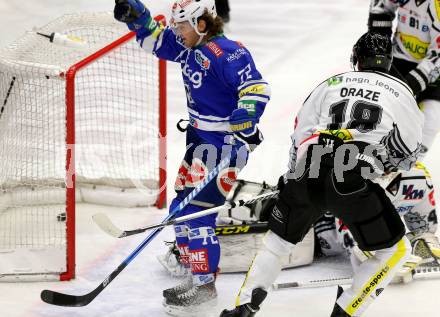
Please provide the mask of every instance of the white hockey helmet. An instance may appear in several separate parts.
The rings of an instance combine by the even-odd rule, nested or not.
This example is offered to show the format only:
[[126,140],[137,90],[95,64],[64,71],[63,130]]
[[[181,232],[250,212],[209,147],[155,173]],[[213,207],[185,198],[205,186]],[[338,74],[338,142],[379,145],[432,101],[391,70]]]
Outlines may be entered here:
[[171,24],[188,21],[199,35],[206,35],[199,33],[197,28],[198,22],[198,18],[202,16],[206,11],[210,14],[215,18],[217,14],[216,8],[214,0],[176,0],[173,5],[172,10],[172,15]]

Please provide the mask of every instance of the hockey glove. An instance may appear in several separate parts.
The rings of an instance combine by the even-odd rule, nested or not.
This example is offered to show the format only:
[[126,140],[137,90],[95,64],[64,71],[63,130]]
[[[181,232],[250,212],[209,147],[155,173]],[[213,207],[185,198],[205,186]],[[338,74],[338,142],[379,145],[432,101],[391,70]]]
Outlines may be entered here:
[[429,81],[427,77],[422,71],[417,68],[416,68],[411,71],[405,76],[405,80],[412,90],[415,96],[419,95],[418,94],[426,89]]
[[147,26],[151,18],[149,10],[145,7],[143,3],[138,0],[115,0],[114,15],[115,19],[119,21],[127,24],[128,28],[132,31],[136,31],[143,28]]
[[233,111],[230,117],[230,126],[235,138],[246,146],[249,151],[253,151],[263,140],[263,136],[257,126],[257,117],[247,110],[242,108]]
[[369,32],[374,33],[379,33],[391,37],[392,33],[392,22],[394,18],[393,16],[387,13],[370,13],[368,21],[368,28]]

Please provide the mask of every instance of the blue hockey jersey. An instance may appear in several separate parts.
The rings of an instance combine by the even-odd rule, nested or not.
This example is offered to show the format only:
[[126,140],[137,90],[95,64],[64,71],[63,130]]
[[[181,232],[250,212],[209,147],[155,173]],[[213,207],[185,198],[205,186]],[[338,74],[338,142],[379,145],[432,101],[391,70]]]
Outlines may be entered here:
[[263,112],[266,105],[270,98],[270,88],[257,69],[250,53],[241,43],[230,40],[222,35],[212,38],[208,42],[193,48],[186,48],[175,34],[171,28],[165,27],[153,21],[148,28],[137,33],[137,39],[141,47],[161,58],[170,61],[180,63],[186,93],[190,124],[194,127],[199,135],[208,142],[218,146],[224,143],[232,142],[233,138],[229,137],[232,133],[229,124],[229,117],[234,109],[241,108],[249,109],[259,119]]

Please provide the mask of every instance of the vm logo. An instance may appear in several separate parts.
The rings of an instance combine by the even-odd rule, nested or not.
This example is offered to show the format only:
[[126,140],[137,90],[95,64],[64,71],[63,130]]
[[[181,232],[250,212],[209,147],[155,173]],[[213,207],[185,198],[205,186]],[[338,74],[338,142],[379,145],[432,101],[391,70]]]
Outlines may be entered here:
[[405,196],[404,199],[407,200],[418,200],[423,199],[425,192],[426,191],[422,190],[414,189],[414,185],[404,185],[403,188],[403,195]]

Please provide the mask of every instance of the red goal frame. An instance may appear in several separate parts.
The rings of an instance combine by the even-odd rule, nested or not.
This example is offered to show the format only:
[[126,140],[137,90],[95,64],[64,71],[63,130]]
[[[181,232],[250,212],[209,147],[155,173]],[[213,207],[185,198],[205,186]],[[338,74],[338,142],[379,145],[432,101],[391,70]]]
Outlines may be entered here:
[[[66,155],[66,247],[66,272],[60,273],[60,280],[65,281],[75,278],[76,249],[75,244],[75,190],[76,186],[75,181],[75,78],[77,73],[83,68],[99,59],[118,47],[135,38],[135,32],[131,32],[70,67],[66,74],[60,74],[61,77],[65,77],[66,83],[66,142],[67,146]],[[158,137],[159,147],[159,185],[160,191],[155,206],[162,209],[166,202],[166,136],[167,132],[166,123],[166,107],[167,103],[166,80],[166,74],[167,70],[166,61],[158,59],[159,79],[158,85],[159,89],[159,133]]]

